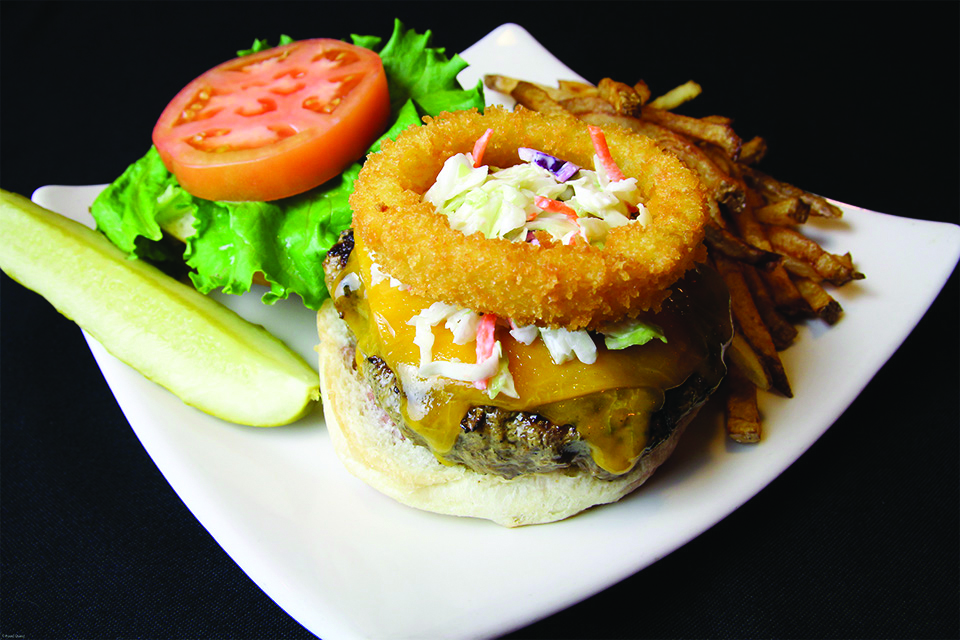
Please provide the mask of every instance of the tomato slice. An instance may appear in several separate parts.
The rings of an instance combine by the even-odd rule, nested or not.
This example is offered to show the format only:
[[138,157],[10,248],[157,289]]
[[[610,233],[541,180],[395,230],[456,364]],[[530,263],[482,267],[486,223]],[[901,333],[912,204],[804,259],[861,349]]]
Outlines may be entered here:
[[299,41],[225,62],[201,75],[181,90],[163,111],[153,131],[153,142],[167,168],[192,195],[210,200],[263,201],[292,196],[322,184],[362,157],[373,141],[386,129],[390,108],[386,77],[379,55],[367,49],[329,38]]

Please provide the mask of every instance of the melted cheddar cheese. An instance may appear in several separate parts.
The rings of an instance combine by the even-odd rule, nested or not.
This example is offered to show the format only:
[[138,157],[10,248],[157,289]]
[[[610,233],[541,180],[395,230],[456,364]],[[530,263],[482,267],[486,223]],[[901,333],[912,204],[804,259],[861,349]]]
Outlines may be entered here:
[[[540,338],[527,345],[513,339],[504,326],[496,329],[513,377],[518,399],[500,394],[493,400],[470,383],[438,377],[419,377],[420,350],[414,343],[415,327],[407,322],[430,306],[431,302],[383,279],[374,284],[370,272],[374,261],[358,239],[346,266],[337,276],[334,290],[351,300],[350,304],[335,300],[339,312],[356,337],[358,368],[371,356],[381,357],[396,375],[403,390],[401,408],[405,421],[441,459],[454,445],[460,433],[460,421],[472,406],[495,405],[510,410],[537,412],[557,424],[573,424],[589,447],[598,466],[614,475],[628,472],[650,443],[649,419],[663,404],[665,390],[676,387],[696,372],[713,375],[718,383],[723,371],[702,371],[703,362],[718,360],[707,357],[730,340],[729,300],[721,286],[719,294],[711,282],[677,283],[670,304],[648,318],[663,329],[667,343],[658,340],[616,351],[606,349],[599,339],[596,362],[587,365],[576,359],[557,365]],[[476,359],[476,343],[454,344],[452,333],[440,326],[434,328],[433,359],[473,363]],[[343,293],[345,278],[352,285]]]

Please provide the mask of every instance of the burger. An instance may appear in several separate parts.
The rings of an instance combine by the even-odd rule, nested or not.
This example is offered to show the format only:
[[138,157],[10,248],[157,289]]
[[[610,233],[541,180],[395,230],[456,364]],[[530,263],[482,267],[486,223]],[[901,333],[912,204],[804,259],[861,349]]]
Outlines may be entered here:
[[406,505],[438,513],[487,519],[508,527],[553,522],[600,504],[615,502],[641,485],[671,455],[683,430],[724,377],[723,353],[732,336],[729,296],[719,276],[704,263],[705,200],[696,177],[647,137],[617,128],[599,129],[569,117],[493,108],[439,114],[408,130],[367,158],[350,199],[354,221],[327,254],[323,267],[330,296],[318,313],[321,390],[326,420],[335,450],[349,471],[376,489]]

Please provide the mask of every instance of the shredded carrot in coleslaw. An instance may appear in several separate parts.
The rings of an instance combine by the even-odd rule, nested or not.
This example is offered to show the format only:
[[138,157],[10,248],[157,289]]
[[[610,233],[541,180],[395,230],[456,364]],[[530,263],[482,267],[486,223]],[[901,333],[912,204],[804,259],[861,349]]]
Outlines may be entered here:
[[[484,314],[481,318],[477,329],[476,342],[477,364],[482,363],[493,354],[496,342],[495,337],[495,329],[497,320],[497,316],[493,314]],[[486,390],[488,384],[489,378],[477,381],[473,384],[477,389]]]
[[488,128],[475,143],[472,153],[474,160],[474,168],[482,167],[482,158],[493,132],[492,128]]
[[588,130],[595,150],[601,162],[606,173],[612,182],[616,182],[624,179],[624,175],[610,154],[605,137],[601,128],[593,125],[588,125]]
[[534,204],[539,208],[543,210],[557,213],[561,213],[565,215],[573,222],[578,223],[579,217],[574,209],[560,201],[542,196],[538,195],[534,197]]

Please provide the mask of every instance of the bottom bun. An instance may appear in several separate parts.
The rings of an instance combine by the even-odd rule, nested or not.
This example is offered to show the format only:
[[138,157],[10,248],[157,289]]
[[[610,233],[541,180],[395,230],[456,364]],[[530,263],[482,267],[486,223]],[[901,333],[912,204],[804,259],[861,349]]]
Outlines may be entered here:
[[476,472],[464,466],[441,464],[429,450],[406,439],[385,411],[376,404],[372,390],[360,379],[355,368],[355,340],[329,299],[318,313],[320,383],[325,419],[336,453],[351,473],[377,490],[406,505],[435,513],[488,519],[507,527],[548,523],[564,519],[596,505],[615,502],[641,485],[672,453],[683,430],[697,412],[691,411],[658,446],[645,452],[632,471],[613,480],[600,480],[587,473],[569,473],[557,472],[523,475],[510,479]]

